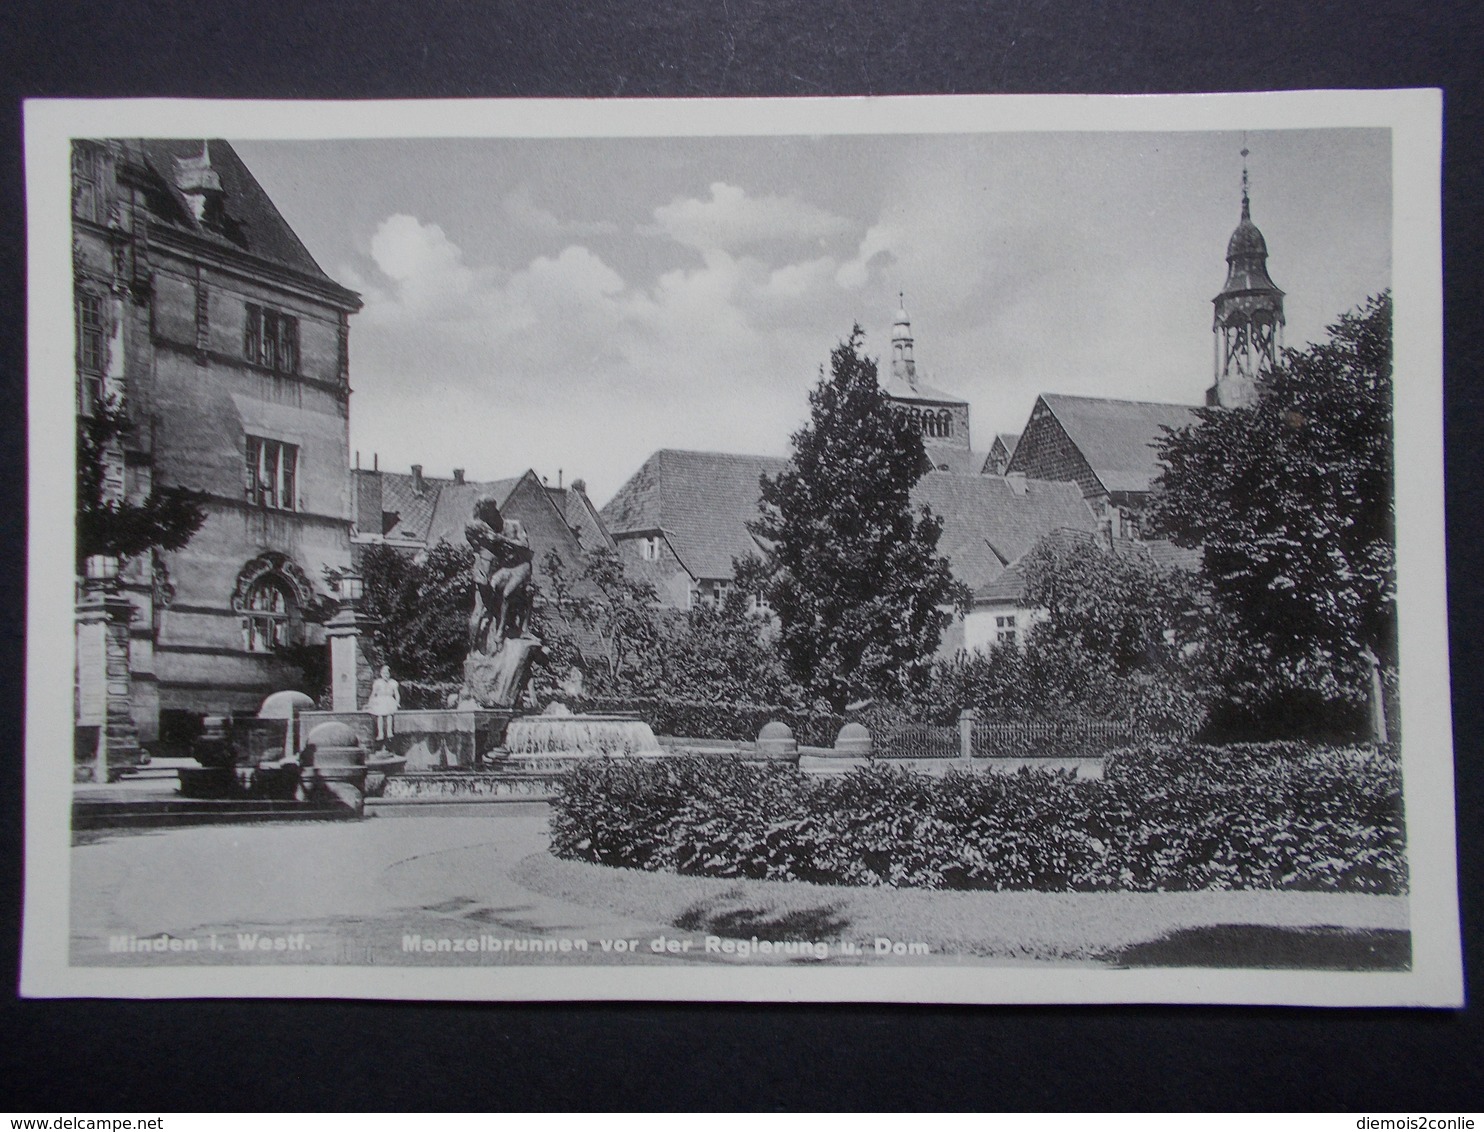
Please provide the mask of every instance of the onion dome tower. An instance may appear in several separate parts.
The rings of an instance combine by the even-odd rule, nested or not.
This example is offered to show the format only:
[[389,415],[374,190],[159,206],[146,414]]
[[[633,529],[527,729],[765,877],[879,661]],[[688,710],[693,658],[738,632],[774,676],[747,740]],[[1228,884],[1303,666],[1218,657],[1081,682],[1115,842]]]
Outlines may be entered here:
[[1213,386],[1207,392],[1207,405],[1225,407],[1248,407],[1255,403],[1262,380],[1277,363],[1285,320],[1283,308],[1284,292],[1271,280],[1266,265],[1268,252],[1264,237],[1251,220],[1247,164],[1248,149],[1243,148],[1241,218],[1229,241],[1226,256],[1229,271],[1222,292],[1215,297],[1213,330],[1216,354]]
[[970,450],[969,404],[961,398],[930,385],[918,377],[913,352],[914,341],[903,295],[899,295],[899,306],[892,329],[890,370],[882,389],[897,412],[922,435],[930,467],[942,470],[958,466],[964,458],[941,454],[943,449],[959,450],[966,455]]
[[913,339],[909,320],[904,303],[904,296],[899,296],[899,308],[895,317],[892,332],[891,377],[913,387],[917,384],[916,368],[913,353]]

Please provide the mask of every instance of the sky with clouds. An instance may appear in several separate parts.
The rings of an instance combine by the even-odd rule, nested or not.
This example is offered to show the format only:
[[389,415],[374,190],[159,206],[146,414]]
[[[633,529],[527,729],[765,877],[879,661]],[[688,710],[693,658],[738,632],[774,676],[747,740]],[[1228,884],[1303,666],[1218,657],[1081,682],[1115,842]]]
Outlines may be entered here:
[[[239,152],[323,269],[365,299],[351,324],[352,448],[384,468],[497,478],[532,468],[551,479],[583,477],[600,507],[655,448],[671,447],[785,455],[829,350],[860,322],[869,355],[885,356],[899,291],[905,293],[921,376],[971,402],[974,448],[986,449],[996,431],[1018,431],[1040,391],[1197,403],[1212,377],[1211,299],[1223,285],[1225,244],[1239,217],[1242,134],[1186,132],[595,139],[355,140],[235,143]],[[1287,293],[1288,345],[1314,340],[1338,315],[1391,284],[1391,140],[1384,129],[1258,131],[1248,135],[1253,218],[1268,240],[1270,274]]]

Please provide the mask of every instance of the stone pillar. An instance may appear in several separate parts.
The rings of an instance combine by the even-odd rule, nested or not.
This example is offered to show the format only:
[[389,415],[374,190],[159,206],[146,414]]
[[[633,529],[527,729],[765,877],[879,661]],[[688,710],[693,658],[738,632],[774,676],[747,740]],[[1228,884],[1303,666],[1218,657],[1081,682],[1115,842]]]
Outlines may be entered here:
[[352,602],[348,602],[324,625],[330,653],[332,710],[336,712],[360,712],[368,687],[369,665],[362,653],[360,638],[370,623],[358,614]]
[[1370,737],[1371,743],[1378,746],[1385,745],[1388,741],[1388,730],[1385,706],[1384,684],[1379,659],[1368,646],[1361,651],[1361,656],[1368,669],[1369,686],[1368,709]]
[[[90,582],[76,608],[76,722],[79,727],[97,728],[97,741],[92,768],[86,777],[99,784],[108,782],[121,768],[140,765],[144,760],[132,714],[129,631],[135,608],[127,598]],[[73,777],[85,780],[82,769],[75,765]]]
[[972,708],[966,708],[961,711],[958,720],[961,759],[966,763],[971,763],[973,756],[973,729],[977,716],[976,710]]

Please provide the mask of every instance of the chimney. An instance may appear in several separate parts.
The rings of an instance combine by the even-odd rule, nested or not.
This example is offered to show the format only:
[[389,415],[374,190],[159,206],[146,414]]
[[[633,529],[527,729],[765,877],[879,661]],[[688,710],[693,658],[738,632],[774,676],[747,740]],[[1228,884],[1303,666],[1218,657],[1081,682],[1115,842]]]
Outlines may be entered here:
[[383,523],[383,498],[382,481],[378,470],[368,471],[357,469],[353,477],[355,488],[355,505],[356,525],[360,535],[378,537],[384,534]]
[[453,482],[457,485],[462,485],[465,481],[465,469],[461,468],[453,468]]
[[1022,496],[1026,495],[1027,489],[1027,475],[1023,472],[1012,472],[1006,474],[1005,478],[1013,493],[1018,496]]
[[421,495],[425,493],[425,483],[423,475],[423,466],[419,464],[411,465],[411,471],[413,483],[413,489],[416,495]]

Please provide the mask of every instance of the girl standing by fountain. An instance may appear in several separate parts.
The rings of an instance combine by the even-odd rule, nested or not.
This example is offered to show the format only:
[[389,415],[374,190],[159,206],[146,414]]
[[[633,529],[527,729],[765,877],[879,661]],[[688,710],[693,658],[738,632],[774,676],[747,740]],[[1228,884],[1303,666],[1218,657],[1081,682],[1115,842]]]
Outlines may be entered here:
[[394,716],[400,707],[400,691],[398,682],[391,678],[389,667],[383,664],[378,678],[373,681],[369,698],[365,710],[375,718],[375,740],[380,741],[390,740],[394,731]]

